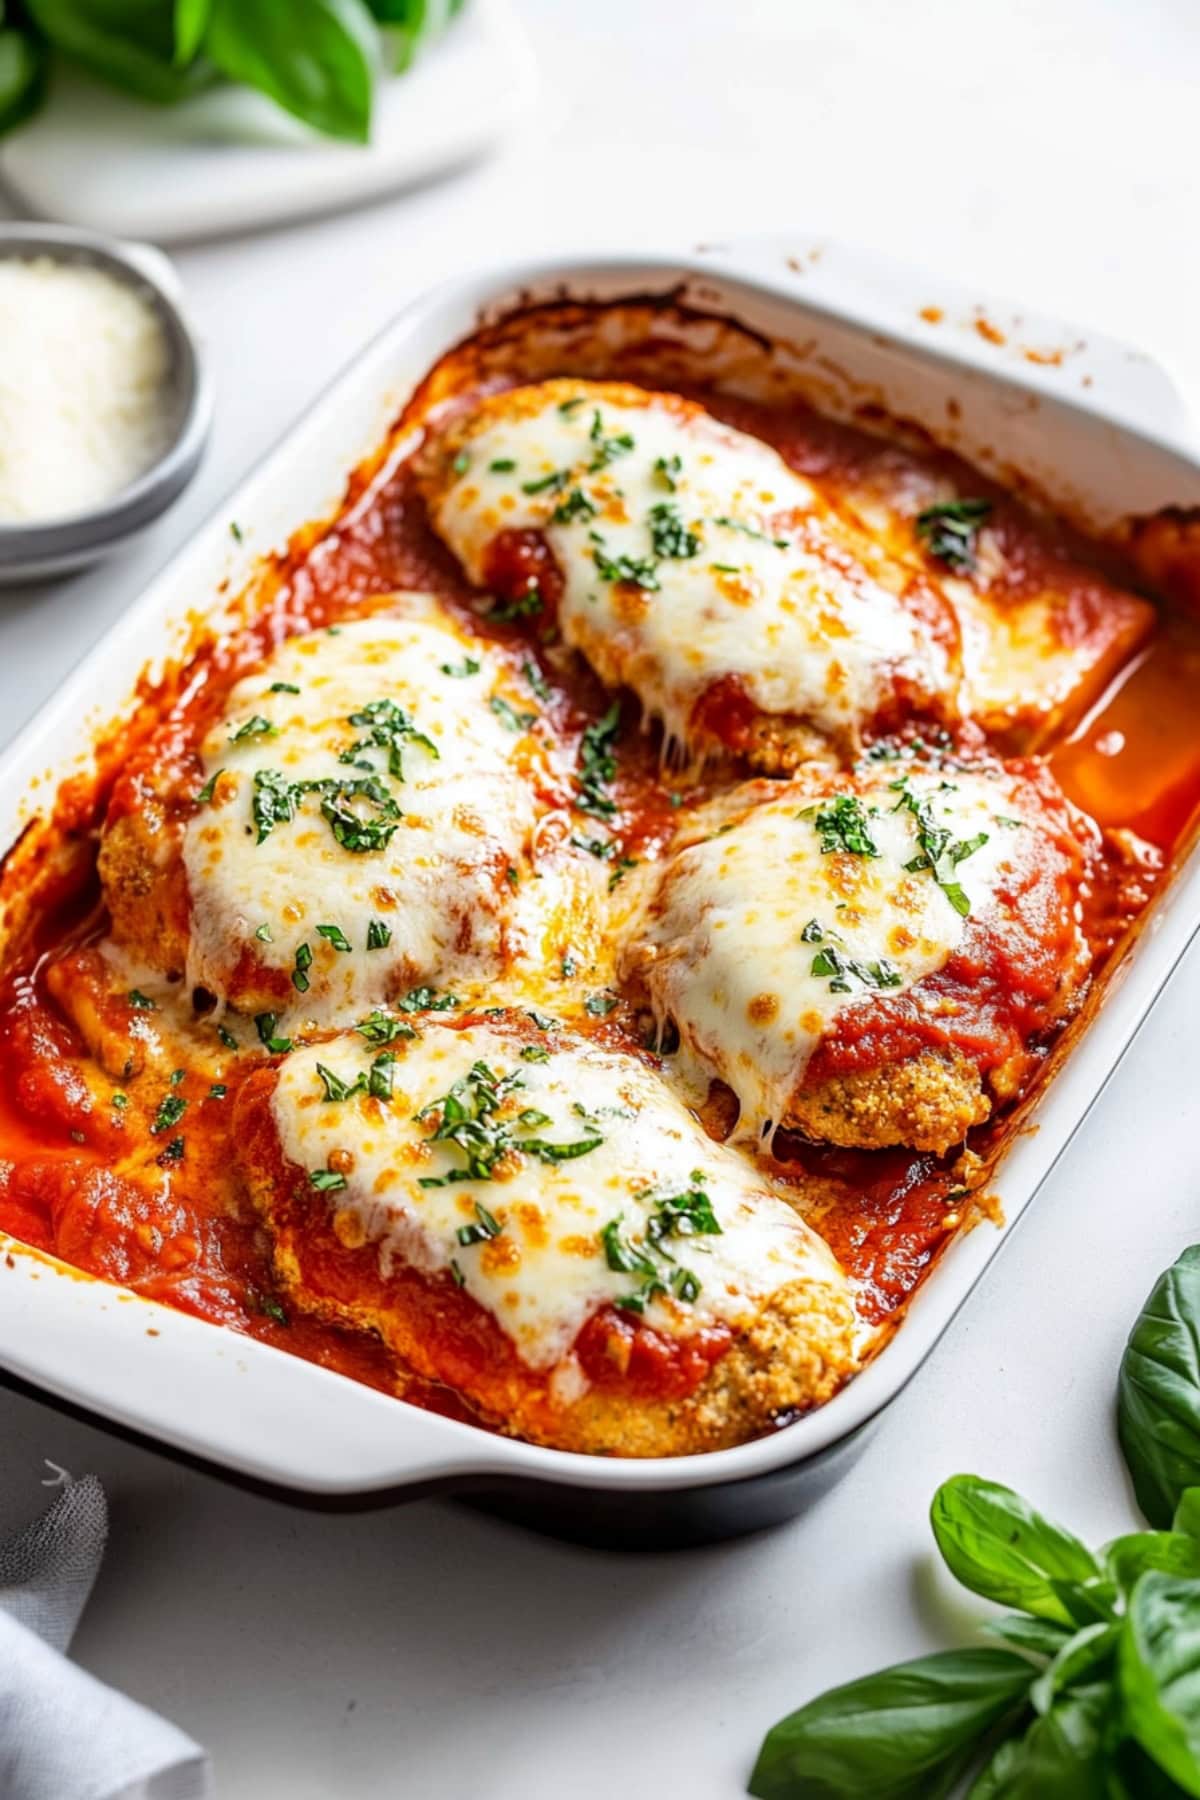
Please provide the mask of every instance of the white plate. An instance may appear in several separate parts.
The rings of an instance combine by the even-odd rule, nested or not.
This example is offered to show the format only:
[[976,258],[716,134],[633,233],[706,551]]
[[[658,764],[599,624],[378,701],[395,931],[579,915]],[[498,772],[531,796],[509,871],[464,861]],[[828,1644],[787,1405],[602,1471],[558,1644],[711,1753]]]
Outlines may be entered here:
[[405,76],[380,81],[373,141],[369,146],[343,145],[315,135],[253,91],[226,85],[167,109],[138,102],[66,68],[57,70],[48,103],[30,124],[0,142],[0,180],[33,215],[106,232],[165,243],[251,230],[364,202],[423,181],[473,158],[511,129],[536,95],[536,69],[528,39],[504,0],[472,0]]

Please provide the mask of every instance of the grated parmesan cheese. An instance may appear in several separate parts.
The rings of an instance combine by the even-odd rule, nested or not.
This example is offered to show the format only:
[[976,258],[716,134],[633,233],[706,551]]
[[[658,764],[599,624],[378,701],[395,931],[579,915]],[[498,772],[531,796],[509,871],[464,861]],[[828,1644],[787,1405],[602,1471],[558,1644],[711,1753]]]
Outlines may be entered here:
[[171,431],[169,396],[170,360],[166,333],[151,306],[130,285],[98,268],[42,257],[29,260],[0,259],[0,522],[43,521],[89,511],[107,502],[139,477],[166,449]]

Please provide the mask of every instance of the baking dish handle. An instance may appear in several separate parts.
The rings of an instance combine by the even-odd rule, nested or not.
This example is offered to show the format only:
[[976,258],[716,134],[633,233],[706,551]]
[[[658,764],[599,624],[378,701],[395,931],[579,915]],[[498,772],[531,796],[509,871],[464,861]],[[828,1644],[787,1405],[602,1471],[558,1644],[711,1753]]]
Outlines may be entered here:
[[1110,418],[1187,456],[1194,457],[1200,447],[1189,410],[1170,375],[1148,355],[1106,335],[989,295],[984,299],[963,284],[924,269],[839,240],[789,232],[696,246],[695,254],[732,275],[760,275],[776,286],[783,280],[800,302],[888,335],[926,353],[940,354]]

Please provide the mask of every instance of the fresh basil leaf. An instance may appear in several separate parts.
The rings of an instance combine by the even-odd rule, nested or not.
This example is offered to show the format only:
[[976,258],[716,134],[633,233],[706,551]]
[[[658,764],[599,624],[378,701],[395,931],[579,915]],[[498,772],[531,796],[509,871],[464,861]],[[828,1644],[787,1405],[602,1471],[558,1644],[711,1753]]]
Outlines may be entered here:
[[1120,1624],[1097,1624],[1083,1628],[1070,1639],[1030,1689],[1030,1700],[1039,1714],[1046,1715],[1057,1702],[1062,1691],[1080,1683],[1085,1676],[1093,1682],[1102,1678],[1107,1681],[1121,1631]]
[[1200,1578],[1200,1541],[1181,1531],[1158,1532],[1129,1533],[1112,1541],[1102,1552],[1106,1565],[1124,1593],[1129,1593],[1142,1573],[1152,1569],[1195,1579]]
[[984,1597],[1060,1623],[1079,1625],[1111,1618],[1115,1591],[1091,1552],[1071,1534],[1044,1518],[1010,1489],[971,1475],[954,1476],[937,1490],[931,1508],[931,1525],[940,1551],[952,1573],[965,1586]]
[[46,55],[45,46],[31,35],[14,28],[0,29],[0,134],[12,129],[30,117],[39,107],[44,96]]
[[1184,1490],[1180,1498],[1173,1517],[1172,1528],[1175,1533],[1183,1533],[1193,1538],[1200,1539],[1200,1487],[1191,1487]]
[[53,46],[71,56],[96,75],[142,99],[161,104],[172,104],[210,83],[213,71],[198,61],[185,69],[174,66],[174,10],[170,0],[25,0],[28,13]]
[[1045,1716],[1037,1718],[1022,1738],[1002,1745],[970,1790],[969,1800],[1099,1800],[1104,1793],[1107,1753],[1106,1725],[1117,1708],[1111,1682],[1096,1682],[1064,1692]]
[[1182,1790],[1149,1758],[1137,1743],[1127,1739],[1112,1752],[1105,1791],[1105,1800],[1177,1800]]
[[293,0],[285,7],[272,0],[214,0],[204,50],[222,73],[256,88],[316,130],[355,142],[365,142],[369,135],[373,84],[378,53],[378,35],[364,0]]
[[749,1792],[760,1800],[903,1800],[941,1800],[964,1774],[987,1732],[1017,1719],[1025,1706],[1032,1671],[1026,1660],[1002,1649],[972,1648],[943,1652],[892,1667],[829,1691],[777,1724],[765,1738],[749,1783]]
[[982,1628],[985,1632],[1032,1654],[1053,1659],[1072,1638],[1071,1627],[1019,1613],[1004,1615],[986,1622]]
[[1118,1387],[1118,1427],[1122,1450],[1131,1475],[1138,1504],[1152,1526],[1167,1528],[1184,1489],[1200,1483],[1200,1245],[1189,1247],[1155,1284],[1132,1330],[1121,1363]]
[[1005,1738],[998,1744],[992,1756],[978,1775],[968,1791],[967,1800],[996,1800],[1007,1791],[1005,1784],[1015,1775],[1022,1755],[1023,1739],[1018,1737]]
[[1152,1570],[1140,1577],[1131,1595],[1120,1646],[1119,1673],[1124,1713],[1129,1732],[1156,1763],[1189,1795],[1200,1795],[1200,1582]]
[[212,0],[174,0],[174,60],[177,66],[185,66],[192,61],[200,49],[212,9]]

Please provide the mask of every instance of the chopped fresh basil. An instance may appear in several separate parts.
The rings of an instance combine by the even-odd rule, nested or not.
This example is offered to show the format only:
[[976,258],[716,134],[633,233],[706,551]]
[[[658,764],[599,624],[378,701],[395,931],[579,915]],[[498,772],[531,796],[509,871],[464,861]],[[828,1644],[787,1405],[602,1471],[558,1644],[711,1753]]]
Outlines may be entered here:
[[576,778],[579,796],[576,803],[580,811],[602,818],[610,818],[617,810],[616,802],[606,790],[616,775],[618,766],[613,751],[620,729],[620,704],[615,700],[604,716],[587,727],[582,736],[578,772]]
[[405,997],[393,1003],[396,1010],[401,1012],[428,1011],[442,1012],[452,1010],[460,1004],[458,997],[450,993],[440,993],[429,986],[420,986],[409,990]]
[[567,524],[577,520],[585,520],[597,516],[598,509],[588,496],[580,488],[576,487],[557,503],[551,515],[551,522],[557,524]]
[[606,994],[595,994],[587,997],[584,1003],[584,1009],[591,1017],[606,1017],[618,1004],[617,996]]
[[387,750],[387,772],[397,780],[404,781],[403,751],[406,746],[418,745],[436,760],[440,756],[436,744],[425,734],[419,731],[405,710],[388,697],[372,701],[348,716],[348,723],[369,728],[366,736],[359,738],[339,755],[339,761],[373,772],[371,762],[361,760],[370,749],[377,748]]
[[967,498],[946,502],[926,508],[917,515],[915,529],[919,540],[931,556],[944,563],[955,573],[968,574],[975,569],[978,534],[993,510],[991,500]]
[[351,953],[353,947],[339,926],[331,924],[317,924],[316,933],[332,944],[335,951],[343,953]]
[[526,1045],[519,1052],[522,1061],[540,1063],[548,1061],[551,1053],[546,1047],[538,1045]]
[[167,1165],[180,1162],[184,1158],[185,1150],[185,1141],[182,1135],[177,1135],[167,1143],[156,1159],[160,1165]]
[[[465,1166],[439,1176],[420,1178],[420,1186],[431,1188],[467,1180],[492,1181],[497,1164],[517,1152],[551,1164],[585,1155],[603,1142],[603,1136],[592,1128],[581,1138],[563,1144],[523,1134],[549,1122],[548,1115],[528,1109],[513,1119],[498,1117],[507,1099],[524,1084],[519,1074],[498,1075],[484,1061],[477,1061],[467,1074],[454,1083],[446,1095],[422,1109],[416,1118],[434,1122],[429,1142],[452,1144],[463,1157]],[[460,1243],[476,1242],[478,1237],[464,1238],[460,1232]]]
[[254,715],[239,726],[229,734],[229,742],[235,743],[258,737],[277,736],[277,728],[271,721],[260,715]]
[[269,1012],[257,1014],[254,1021],[261,1043],[273,1054],[285,1054],[293,1048],[292,1039],[275,1035],[276,1014]]
[[312,950],[307,942],[302,942],[296,949],[294,959],[294,967],[291,979],[294,987],[300,992],[308,992],[310,985],[308,974],[313,958]]
[[412,1027],[380,1011],[375,1011],[352,1027],[371,1045],[378,1046],[389,1044],[399,1039],[412,1039],[417,1035]]
[[498,695],[492,695],[489,702],[491,710],[511,732],[520,733],[528,730],[536,721],[536,714],[527,712],[518,713],[506,699]]
[[441,663],[440,668],[441,672],[451,678],[460,679],[466,678],[479,673],[482,665],[478,659],[470,656],[465,656],[459,664],[447,663]]
[[157,1010],[157,1002],[138,989],[134,988],[128,992],[128,1003],[137,1010]]
[[[385,849],[402,818],[400,809],[379,780],[372,778],[326,784],[321,801],[322,814],[329,824],[335,839],[344,848],[359,855]],[[363,805],[373,808],[374,816],[363,816]]]
[[254,935],[257,940],[265,942],[272,942],[273,940],[271,927],[269,922],[264,922],[257,927]]
[[495,458],[488,465],[490,472],[507,473],[515,471],[517,464],[513,458]]
[[457,453],[452,462],[451,466],[454,473],[461,476],[469,470],[471,458],[465,450]]
[[649,518],[654,555],[663,559],[686,559],[696,556],[702,547],[700,538],[687,528],[677,506],[672,502],[659,502],[651,508]]
[[238,1039],[224,1024],[218,1024],[216,1029],[220,1041],[226,1049],[236,1050],[240,1047]]
[[341,1190],[346,1187],[346,1179],[344,1174],[327,1168],[310,1171],[308,1177],[310,1185],[319,1192],[332,1192]]
[[682,473],[682,458],[676,454],[669,457],[658,457],[654,464],[654,473],[656,480],[670,492],[676,493],[678,485],[677,477]]
[[373,918],[369,921],[366,940],[366,950],[371,951],[387,947],[390,943],[392,936],[392,928],[382,920],[377,918]]
[[601,579],[610,582],[632,584],[648,591],[658,591],[659,585],[655,563],[652,558],[634,558],[625,553],[612,558],[605,549],[603,540],[597,532],[591,532],[590,537],[593,545],[592,556]]
[[210,1087],[208,1093],[208,1098],[216,1100],[224,1099],[227,1095],[228,1090],[226,1084],[222,1083],[213,1083]]
[[298,696],[301,692],[300,686],[283,681],[275,681],[269,688],[269,693],[285,693]]
[[773,537],[767,533],[745,522],[724,515],[716,517],[714,521],[717,525],[737,531],[750,538],[770,544],[779,549],[787,549],[789,539]]
[[200,805],[211,803],[214,795],[216,782],[224,771],[223,769],[217,769],[208,779],[195,796],[195,804]]
[[177,1094],[169,1094],[164,1096],[160,1102],[154,1118],[150,1125],[150,1130],[153,1135],[159,1135],[175,1126],[183,1116],[188,1106],[187,1100]]
[[874,858],[879,856],[879,851],[871,837],[867,814],[860,799],[850,794],[838,794],[823,804],[807,808],[796,816],[811,820],[821,839],[821,850],[823,854],[844,853]]
[[954,842],[950,829],[937,824],[929,797],[921,799],[912,790],[905,776],[889,785],[899,796],[893,811],[906,809],[915,820],[919,854],[904,866],[907,872],[929,871],[956,912],[963,917],[970,915],[970,901],[955,875],[958,865],[988,842],[988,834],[980,832],[967,841]]
[[556,471],[546,476],[522,483],[522,493],[532,496],[551,491],[560,491],[566,484],[569,478],[569,471]]
[[539,700],[544,703],[548,702],[551,697],[551,692],[538,665],[527,657],[522,664],[522,672],[531,689]]
[[487,616],[492,622],[510,623],[518,619],[538,614],[544,609],[541,594],[534,585],[525,594],[517,596],[507,601],[495,603],[488,612]]

